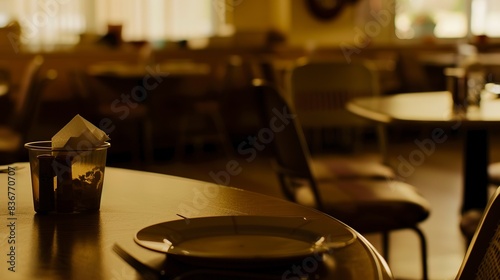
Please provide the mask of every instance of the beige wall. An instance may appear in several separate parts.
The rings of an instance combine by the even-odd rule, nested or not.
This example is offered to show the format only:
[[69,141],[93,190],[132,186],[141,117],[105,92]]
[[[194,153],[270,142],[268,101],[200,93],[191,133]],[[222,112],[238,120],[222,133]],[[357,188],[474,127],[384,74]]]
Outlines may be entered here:
[[354,22],[354,13],[352,7],[348,7],[336,18],[326,22],[317,20],[312,16],[307,8],[304,0],[292,0],[291,19],[292,24],[290,36],[290,44],[295,45],[312,45],[336,45],[343,41],[347,40],[351,35]]
[[272,21],[273,19],[272,14],[270,11],[270,1],[262,0],[255,0],[251,1],[247,0],[240,0],[240,2],[234,6],[233,15],[233,23],[238,31],[264,31],[272,27]]
[[[239,5],[234,7],[234,23],[237,31],[243,31],[263,32],[272,29],[283,31],[288,35],[288,43],[293,46],[337,46],[344,43],[362,45],[361,41],[367,38],[371,40],[372,44],[385,44],[394,40],[392,19],[393,13],[392,4],[394,0],[360,0],[356,5],[347,5],[343,12],[336,18],[326,22],[315,19],[308,11],[304,0],[242,0]],[[373,13],[380,14],[389,17],[378,18],[374,17]]]

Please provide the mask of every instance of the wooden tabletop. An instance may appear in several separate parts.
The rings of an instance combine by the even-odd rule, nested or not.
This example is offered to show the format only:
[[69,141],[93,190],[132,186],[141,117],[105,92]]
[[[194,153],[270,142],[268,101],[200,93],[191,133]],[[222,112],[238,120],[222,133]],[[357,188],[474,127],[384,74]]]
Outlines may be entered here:
[[[292,216],[321,219],[325,232],[346,226],[333,218],[317,211],[276,198],[234,188],[173,176],[106,167],[100,212],[84,214],[54,214],[44,215],[34,214],[29,169],[27,163],[20,163],[17,170],[10,173],[0,173],[0,180],[3,190],[0,196],[0,218],[2,225],[0,243],[0,279],[140,279],[139,274],[112,250],[116,244],[151,268],[171,267],[179,261],[166,258],[164,254],[145,249],[134,242],[133,237],[137,231],[153,224],[180,219],[179,215],[191,218],[195,217],[241,215]],[[306,270],[319,276],[310,279],[391,279],[388,267],[369,243],[360,235],[355,233],[357,237],[351,245],[332,251],[319,263],[304,262],[283,267],[283,273],[272,279],[281,279],[286,272],[291,277]],[[184,267],[184,271],[198,271],[199,267],[180,265],[175,268]],[[185,276],[177,279],[199,279]]]
[[497,125],[500,121],[500,98],[482,101],[480,108],[469,108],[464,116],[453,113],[451,94],[446,91],[440,91],[438,92],[430,92],[404,93],[384,96],[356,98],[350,101],[347,105],[348,110],[358,115],[378,122],[387,123],[398,123],[403,124],[407,123],[422,124],[428,123],[435,125],[475,125],[486,126],[491,123]]
[[209,64],[203,63],[198,63],[187,61],[179,61],[177,62],[151,64],[135,64],[113,63],[105,63],[95,64],[88,67],[87,73],[92,76],[112,76],[126,78],[141,78],[147,75],[154,76],[208,76],[211,70]]

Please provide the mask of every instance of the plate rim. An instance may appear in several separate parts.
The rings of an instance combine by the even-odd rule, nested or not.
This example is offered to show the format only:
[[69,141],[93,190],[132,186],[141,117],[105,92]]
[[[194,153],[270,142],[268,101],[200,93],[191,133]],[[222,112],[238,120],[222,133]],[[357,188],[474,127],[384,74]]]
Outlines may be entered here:
[[[294,239],[312,243],[310,249],[297,250],[299,252],[276,255],[261,255],[257,256],[253,255],[243,256],[240,255],[236,256],[229,254],[225,255],[221,254],[214,254],[210,252],[202,252],[198,251],[187,253],[177,249],[172,251],[170,250],[161,250],[147,245],[148,241],[140,240],[138,236],[141,232],[154,227],[158,227],[167,224],[179,223],[184,220],[188,224],[194,220],[203,220],[222,219],[233,218],[254,219],[258,221],[258,219],[302,219],[308,223],[321,220],[321,218],[301,216],[283,216],[261,215],[225,215],[188,218],[178,215],[183,219],[177,219],[153,224],[142,228],[135,233],[134,238],[135,243],[146,249],[165,254],[169,256],[192,259],[199,259],[217,261],[225,261],[238,262],[251,260],[254,261],[269,261],[302,258],[317,254],[327,253],[336,249],[345,247],[355,242],[357,236],[352,228],[344,227],[345,233],[350,235],[349,240],[341,242],[335,244],[326,242],[332,247],[322,246],[315,246],[314,242],[298,239]],[[327,229],[323,232],[307,229],[306,231],[316,234],[320,238],[328,234]],[[289,229],[286,227],[282,227],[278,224],[277,228]],[[279,236],[271,234],[267,236]],[[339,226],[343,224],[339,221]],[[151,241],[156,243],[160,242]],[[180,245],[174,245],[178,247]],[[231,234],[226,235],[230,236]]]

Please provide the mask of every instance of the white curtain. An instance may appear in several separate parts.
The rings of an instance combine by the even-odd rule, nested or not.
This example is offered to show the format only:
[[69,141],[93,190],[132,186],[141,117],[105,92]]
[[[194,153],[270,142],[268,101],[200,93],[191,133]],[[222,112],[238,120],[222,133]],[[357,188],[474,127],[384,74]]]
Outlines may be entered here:
[[78,42],[80,33],[91,33],[102,34],[106,33],[108,24],[123,26],[122,33],[124,41],[139,40],[155,41],[160,40],[176,40],[205,37],[217,34],[219,28],[225,24],[224,19],[220,14],[225,6],[226,0],[0,0],[0,26],[4,25],[10,20],[15,19],[21,24],[23,31],[21,41],[28,45],[46,47],[61,44],[73,44]]
[[471,25],[472,33],[475,35],[486,35],[490,37],[500,37],[500,1],[496,0],[473,0],[471,13],[472,13]]
[[75,44],[78,40],[78,35],[85,30],[85,18],[82,12],[84,0],[0,0],[0,24],[5,24],[15,19],[22,27],[22,33],[19,39],[23,43],[32,46],[48,46],[56,44]]
[[124,40],[161,40],[166,38],[177,40],[191,38],[206,37],[215,34],[217,29],[212,20],[214,13],[212,7],[212,0],[107,0],[107,1],[96,1],[96,11],[97,31],[101,33],[105,31],[107,24],[119,24],[123,25],[123,36]]

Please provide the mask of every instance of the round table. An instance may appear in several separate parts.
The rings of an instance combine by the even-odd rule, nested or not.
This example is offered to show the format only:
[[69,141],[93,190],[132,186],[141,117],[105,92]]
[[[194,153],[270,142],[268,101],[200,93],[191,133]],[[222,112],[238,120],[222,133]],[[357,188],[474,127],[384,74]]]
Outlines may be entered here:
[[[349,228],[326,214],[280,199],[234,188],[185,178],[125,169],[106,167],[100,211],[96,213],[76,214],[56,214],[42,215],[34,213],[29,168],[28,163],[18,163],[14,173],[0,173],[0,183],[4,188],[0,198],[0,219],[2,223],[0,249],[1,260],[0,279],[141,279],[140,274],[112,250],[117,245],[143,264],[153,269],[167,269],[165,279],[202,279],[205,270],[194,266],[180,263],[164,254],[149,250],[136,244],[133,238],[136,232],[152,224],[181,219],[180,216],[191,218],[199,217],[240,215],[293,216],[320,219],[325,231],[340,227]],[[392,275],[386,263],[364,237],[353,231],[357,237],[352,244],[329,252],[325,258],[329,260],[313,269],[301,262],[282,267],[284,273],[269,275],[269,279],[294,279],[309,270],[311,279],[391,279]],[[265,273],[254,268],[251,273]],[[175,273],[182,276],[175,278]]]
[[[500,124],[500,98],[483,99],[479,108],[469,108],[465,113],[459,114],[453,112],[451,94],[447,91],[427,92],[405,93],[383,96],[366,97],[352,99],[346,106],[348,110],[357,115],[384,124],[407,125],[427,125],[434,128],[429,138],[421,141],[420,145],[426,145],[433,148],[436,143],[443,143],[448,138],[447,130],[465,130],[463,158],[464,165],[463,170],[464,185],[463,190],[462,213],[475,209],[484,209],[488,200],[488,188],[489,182],[487,169],[489,161],[489,142],[488,130],[497,128]],[[396,175],[404,177],[404,173]]]

